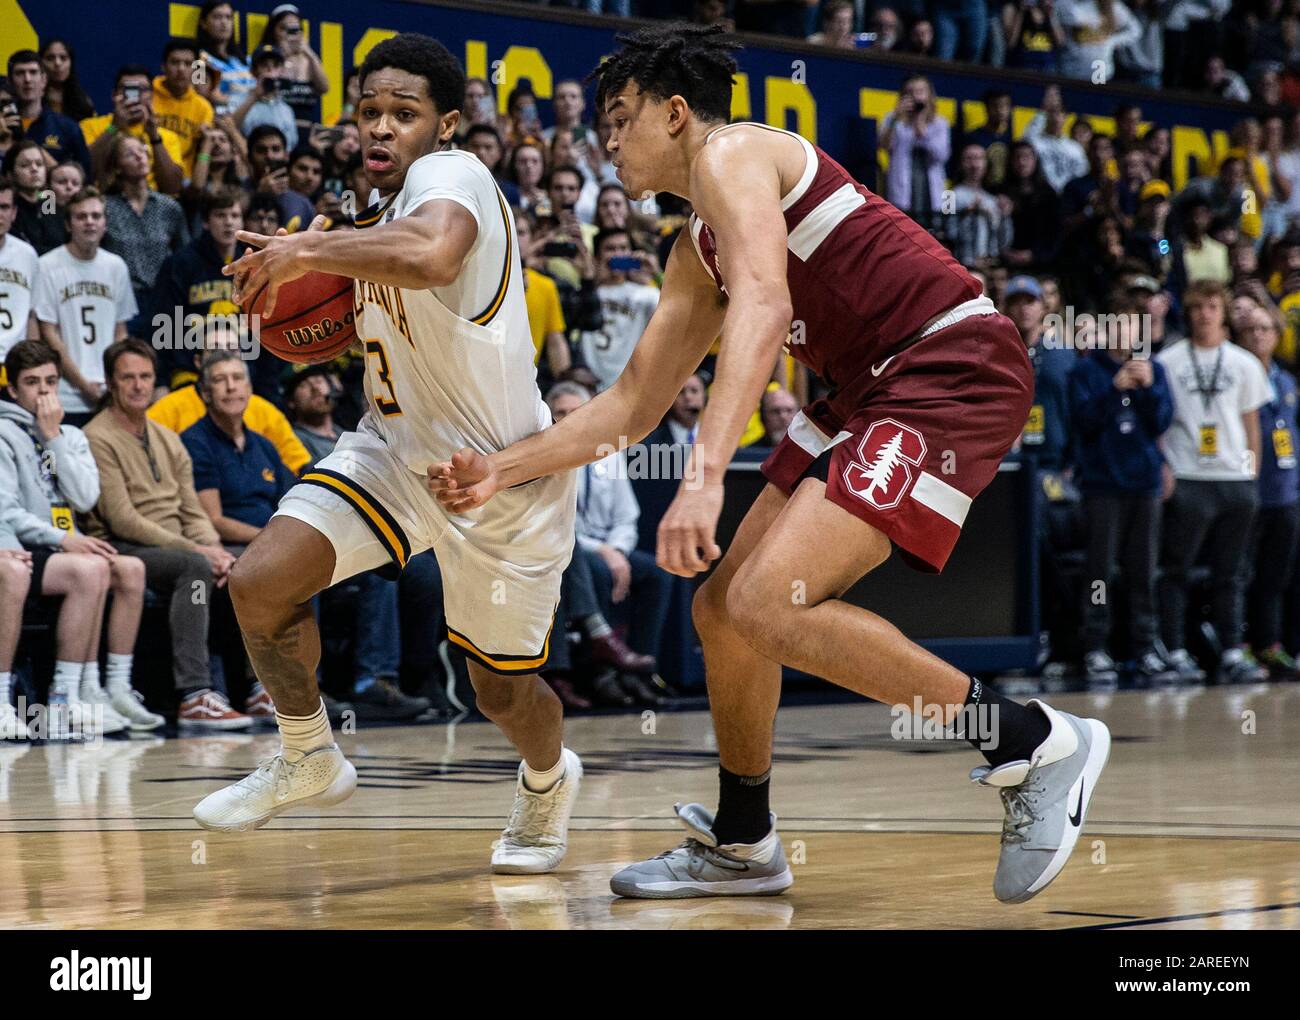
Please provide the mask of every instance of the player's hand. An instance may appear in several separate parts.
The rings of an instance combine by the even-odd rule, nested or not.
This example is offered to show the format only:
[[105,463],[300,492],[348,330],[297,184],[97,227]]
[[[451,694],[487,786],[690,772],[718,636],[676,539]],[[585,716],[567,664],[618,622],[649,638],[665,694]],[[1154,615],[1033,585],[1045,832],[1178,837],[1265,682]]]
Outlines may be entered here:
[[232,300],[240,305],[257,294],[264,284],[267,289],[266,301],[261,313],[267,319],[272,319],[280,286],[304,275],[306,271],[299,258],[305,244],[311,243],[310,231],[269,236],[241,230],[237,234],[237,239],[253,247],[237,260],[223,267],[223,275],[236,277]]
[[715,541],[715,532],[723,501],[723,488],[719,483],[707,484],[697,488],[687,488],[684,482],[658,527],[656,561],[658,566],[672,574],[689,578],[709,568],[709,563],[719,558],[722,552]]
[[74,532],[70,532],[65,535],[60,544],[61,551],[74,554],[85,554],[98,555],[110,560],[115,558],[118,554],[117,550],[107,541]]
[[453,455],[451,461],[432,464],[427,469],[426,487],[449,513],[464,513],[484,505],[500,488],[499,479],[490,459],[475,450],[464,448]]
[[602,559],[610,570],[612,582],[611,599],[613,603],[621,603],[630,592],[631,576],[631,566],[626,556],[617,548],[607,545],[603,545],[597,550]]
[[37,430],[43,442],[51,441],[60,435],[60,426],[64,415],[64,411],[56,393],[51,392],[37,397],[35,419]]

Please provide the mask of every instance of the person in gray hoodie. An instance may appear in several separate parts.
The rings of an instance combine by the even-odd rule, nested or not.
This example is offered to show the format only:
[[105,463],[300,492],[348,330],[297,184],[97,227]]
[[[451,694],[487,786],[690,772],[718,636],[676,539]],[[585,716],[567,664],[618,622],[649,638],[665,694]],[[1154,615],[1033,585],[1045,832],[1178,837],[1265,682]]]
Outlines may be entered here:
[[[100,495],[99,474],[87,440],[79,428],[62,424],[63,410],[58,398],[59,356],[44,340],[27,340],[14,345],[5,357],[10,401],[0,401],[0,516],[33,557],[32,590],[41,594],[64,594],[57,634],[57,663],[50,691],[51,725],[59,729],[63,705],[72,728],[88,724],[101,733],[156,729],[163,718],[147,711],[131,687],[132,658],[143,604],[145,571],[139,558],[120,555],[110,543],[78,532],[75,515],[94,509]],[[108,591],[114,595],[108,618],[107,691],[100,683],[98,653]]]

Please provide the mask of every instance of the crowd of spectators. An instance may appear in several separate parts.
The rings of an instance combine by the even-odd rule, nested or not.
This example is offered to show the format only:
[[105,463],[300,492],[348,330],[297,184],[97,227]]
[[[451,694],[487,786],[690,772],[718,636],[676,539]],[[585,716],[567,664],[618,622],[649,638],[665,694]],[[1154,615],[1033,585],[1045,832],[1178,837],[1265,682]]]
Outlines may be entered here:
[[[1243,115],[1225,155],[1179,189],[1172,178],[1170,131],[1130,102],[1115,109],[1111,130],[1067,111],[1058,87],[1046,87],[1037,115],[1017,134],[1008,92],[988,90],[983,124],[947,124],[923,74],[902,83],[896,108],[879,126],[879,174],[863,180],[947,244],[1023,334],[1036,374],[1035,406],[1014,455],[1042,478],[1045,603],[1057,656],[1078,659],[1091,680],[1113,679],[1124,660],[1144,676],[1196,678],[1212,667],[1229,680],[1295,670],[1300,505],[1294,449],[1296,328],[1300,320],[1300,115],[1288,108],[1290,50],[1271,41],[1277,25],[1295,27],[1293,6],[1275,2],[1227,12],[1215,4],[1125,8],[1119,0],[988,6],[984,3],[704,2],[595,1],[566,4],[607,14],[680,15],[802,37],[830,46],[869,45],[1060,72],[1093,60],[1143,85],[1161,82],[1161,53],[1180,74],[1204,63],[1225,97],[1268,100],[1263,116]],[[240,46],[229,2],[202,4],[196,37],[169,40],[154,66],[123,64],[102,114],[79,83],[74,52],[62,39],[10,56],[0,91],[0,350],[7,367],[0,410],[0,710],[0,733],[22,728],[11,706],[13,660],[25,623],[44,618],[58,646],[50,704],[98,706],[110,729],[161,725],[132,689],[132,656],[143,612],[167,619],[174,701],[153,704],[192,728],[247,728],[274,710],[244,661],[223,580],[296,476],[327,453],[364,410],[364,359],[351,354],[306,370],[246,351],[224,317],[237,311],[223,267],[240,253],[237,231],[302,230],[316,214],[341,231],[368,201],[355,116],[360,82],[348,73],[341,112],[324,124],[320,100],[330,84],[293,5],[277,6],[251,53]],[[625,195],[605,149],[611,125],[577,80],[555,81],[548,125],[527,78],[503,97],[479,78],[469,80],[456,143],[488,165],[514,210],[540,387],[557,420],[609,385],[622,370],[656,306],[664,262],[691,209],[677,198]],[[616,457],[581,472],[577,537],[546,675],[569,706],[657,704],[672,693],[665,632],[690,593],[653,564],[653,522]],[[442,587],[433,554],[421,555],[397,578],[375,571],[323,593],[317,606],[332,653],[322,677],[331,711],[378,719],[419,719],[460,702],[436,634]],[[773,446],[823,384],[783,355],[744,436],[744,446]],[[716,349],[646,443],[681,451],[693,444]],[[42,455],[59,447],[75,468],[51,472]],[[1213,612],[1199,623],[1207,566]],[[198,342],[178,341],[189,322],[198,322]],[[1114,627],[1118,603],[1130,626]]]

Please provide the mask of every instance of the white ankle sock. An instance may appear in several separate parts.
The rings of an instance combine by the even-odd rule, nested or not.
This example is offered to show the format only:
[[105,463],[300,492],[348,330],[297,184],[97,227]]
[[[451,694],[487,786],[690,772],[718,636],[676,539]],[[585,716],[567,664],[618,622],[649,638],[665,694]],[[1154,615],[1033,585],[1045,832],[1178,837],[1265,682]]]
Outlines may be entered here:
[[544,771],[533,770],[525,759],[524,764],[524,785],[533,793],[543,793],[549,791],[563,776],[565,772],[565,763],[562,746],[560,756],[555,765]]
[[92,695],[100,685],[100,673],[98,661],[92,661],[83,664],[80,680],[80,689],[83,699]]
[[281,736],[283,751],[290,752],[285,756],[293,762],[311,752],[328,746],[334,742],[332,731],[322,700],[315,713],[306,717],[285,716],[277,711],[276,717]]
[[131,688],[131,682],[133,663],[133,654],[120,654],[109,652],[107,656],[105,685],[110,693],[129,692]]
[[81,680],[86,664],[84,663],[60,660],[56,662],[53,680],[50,689],[50,695],[61,695],[70,699],[77,696]]

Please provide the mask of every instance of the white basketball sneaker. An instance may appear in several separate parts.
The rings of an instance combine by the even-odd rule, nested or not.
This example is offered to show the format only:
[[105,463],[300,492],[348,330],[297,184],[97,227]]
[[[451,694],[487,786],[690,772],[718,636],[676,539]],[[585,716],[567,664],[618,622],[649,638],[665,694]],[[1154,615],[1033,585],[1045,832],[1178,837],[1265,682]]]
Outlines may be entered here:
[[193,810],[194,819],[205,829],[228,832],[244,831],[259,828],[279,813],[292,808],[333,805],[350,797],[356,786],[356,771],[335,743],[290,761],[282,751],[259,763],[257,770],[239,782],[214,792],[202,800]]
[[129,728],[129,721],[117,711],[104,688],[97,684],[93,685],[83,684],[79,692],[84,716],[94,719],[98,733],[105,735],[123,732]]
[[109,695],[112,707],[127,723],[130,730],[134,732],[152,731],[164,725],[166,718],[148,710],[145,706],[143,696],[136,690],[128,688],[114,692]]
[[583,771],[579,757],[567,747],[561,751],[566,770],[561,778],[546,792],[536,793],[528,789],[524,782],[524,766],[522,761],[518,770],[514,805],[507,825],[494,847],[491,859],[491,871],[501,874],[536,874],[550,872],[560,864],[567,850],[567,828],[578,792]]

